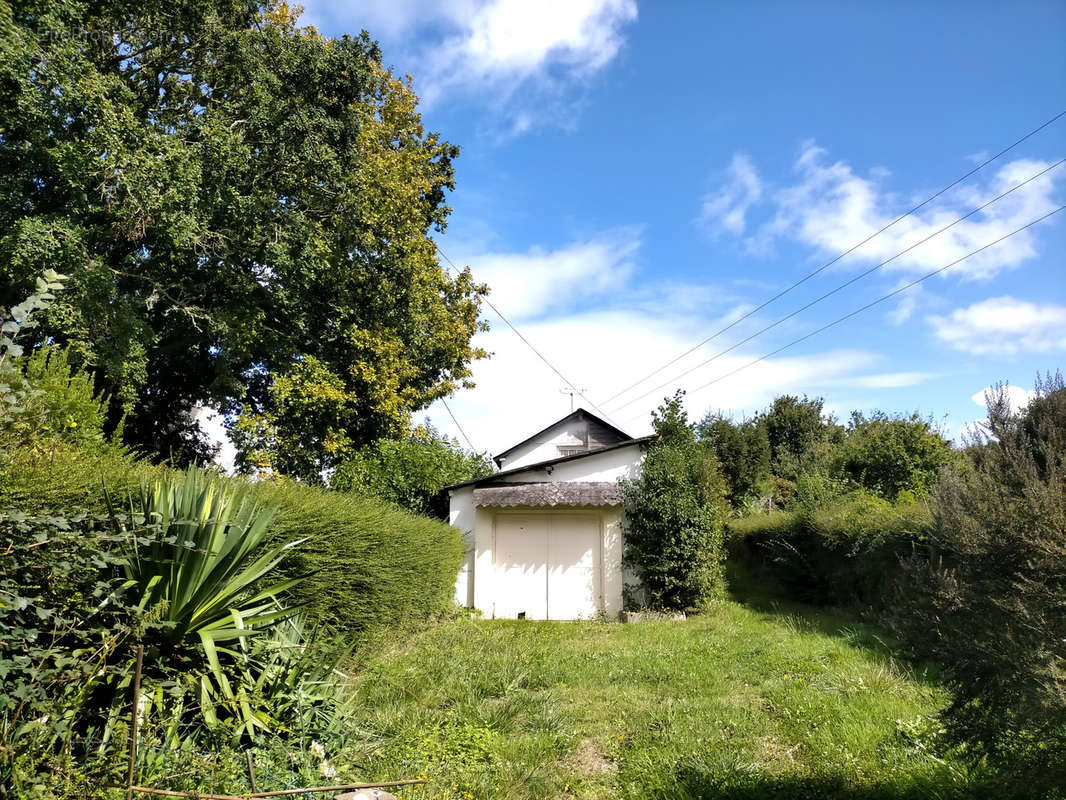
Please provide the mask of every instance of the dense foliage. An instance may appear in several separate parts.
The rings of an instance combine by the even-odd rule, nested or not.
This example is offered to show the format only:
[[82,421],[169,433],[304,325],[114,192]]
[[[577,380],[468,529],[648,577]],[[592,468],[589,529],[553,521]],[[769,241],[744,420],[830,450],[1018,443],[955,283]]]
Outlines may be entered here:
[[731,550],[796,598],[820,603],[861,604],[892,629],[913,654],[934,658],[947,669],[955,699],[942,718],[948,733],[976,756],[989,756],[1011,780],[1024,783],[1036,797],[1066,783],[1066,693],[1063,689],[1066,640],[1063,612],[1066,584],[1066,390],[1060,375],[1037,381],[1036,396],[1022,412],[1013,412],[1004,386],[990,394],[988,421],[963,451],[952,451],[931,422],[914,415],[854,414],[842,438],[816,447],[796,476],[788,508],[766,514],[741,505],[729,524]]
[[414,513],[435,515],[444,518],[447,511],[447,498],[440,493],[444,487],[492,474],[493,463],[487,455],[464,451],[456,440],[443,436],[427,423],[415,430],[409,438],[402,440],[380,440],[361,450],[352,458],[340,465],[330,478],[330,488],[342,491],[351,491],[391,501]]
[[[257,540],[271,519],[232,486],[194,471],[179,479],[164,474],[131,503],[130,512],[103,518],[12,512],[0,515],[0,668],[5,690],[0,699],[0,795],[19,797],[103,796],[105,785],[122,785],[131,711],[136,705],[141,724],[138,776],[153,777],[187,766],[185,785],[197,789],[215,768],[209,751],[231,749],[241,743],[285,752],[308,734],[321,740],[337,734],[332,721],[339,708],[337,690],[344,677],[336,665],[344,653],[313,642],[282,593],[286,586],[262,584],[258,579],[275,563],[272,554],[257,555]],[[136,644],[145,648],[141,691],[135,702],[132,692]],[[292,773],[304,760],[274,759]]]
[[[141,722],[137,777],[150,784],[164,779],[169,788],[200,791],[249,789],[244,763],[226,755],[251,744],[259,764],[260,786],[310,785],[355,765],[325,758],[324,741],[334,753],[352,725],[344,664],[351,650],[373,633],[404,627],[448,609],[461,548],[454,529],[383,503],[285,482],[246,483],[191,470],[184,474],[137,460],[102,436],[103,407],[89,375],[72,370],[64,351],[46,346],[25,357],[13,339],[53,298],[46,282],[36,295],[7,314],[0,341],[3,376],[0,452],[0,507],[20,510],[0,513],[0,721],[0,795],[48,798],[100,797],[122,782],[130,713],[135,705]],[[333,621],[346,637],[316,637],[294,605],[303,605],[312,622]],[[131,698],[135,644],[146,647],[141,695]],[[48,512],[52,508],[87,509],[96,515]]]
[[645,602],[652,607],[667,609],[697,609],[720,590],[722,585],[724,499],[725,487],[716,458],[698,443],[693,425],[689,423],[680,392],[653,413],[653,424],[657,438],[649,448],[639,478],[622,483],[625,518],[624,559],[641,579]]
[[113,535],[101,519],[51,514],[29,515],[19,512],[0,512],[0,680],[5,688],[0,695],[0,787],[29,797],[37,780],[59,760],[69,760],[104,742],[109,732],[111,700],[129,676],[122,657],[133,638],[138,620],[125,600],[121,576],[120,538]]
[[66,277],[45,269],[31,294],[9,309],[0,307],[0,454],[12,447],[38,447],[48,441],[60,440],[87,443],[102,440],[106,400],[97,394],[91,375],[72,366],[68,352],[48,344],[26,354],[22,342],[47,307],[55,300],[55,293],[62,290]]
[[973,443],[973,467],[963,475],[947,471],[935,490],[935,542],[944,554],[944,562],[913,563],[912,602],[903,629],[910,640],[949,667],[955,695],[947,716],[952,731],[979,750],[1000,757],[1021,756],[1029,767],[1025,780],[1046,786],[1066,786],[1066,528],[1066,391],[1061,374],[1037,382],[1036,395],[1022,412],[1013,414],[1004,385],[989,393],[987,424]]
[[831,471],[886,499],[894,499],[904,492],[917,496],[925,496],[935,483],[942,469],[955,460],[950,445],[930,421],[913,414],[909,416],[892,416],[880,411],[869,416],[854,412],[842,443],[834,448],[831,457]]
[[796,599],[821,604],[861,605],[879,612],[894,612],[902,572],[901,559],[929,552],[932,517],[927,503],[920,501],[892,503],[860,489],[820,504],[804,504],[791,511],[779,511],[729,520],[730,551],[733,556],[755,566]]
[[[285,577],[308,575],[307,581],[292,590],[294,601],[304,606],[313,625],[328,624],[346,632],[352,644],[376,630],[406,626],[449,610],[462,550],[457,530],[438,521],[413,515],[374,498],[310,487],[286,480],[256,483],[250,497],[261,506],[279,508],[266,540],[275,546],[299,541],[279,568]],[[107,510],[102,485],[106,484],[115,497],[139,493],[142,479],[164,474],[166,470],[133,459],[109,446],[92,451],[57,446],[44,455],[18,451],[0,477],[0,507],[40,510],[46,508],[85,508],[99,512]]]
[[713,452],[719,461],[727,486],[728,500],[740,507],[746,501],[772,493],[770,478],[770,445],[765,426],[759,419],[736,423],[720,415],[708,415],[699,425],[697,430],[700,441]]
[[917,416],[854,412],[846,428],[823,414],[823,400],[784,396],[778,397],[768,409],[749,420],[737,423],[720,415],[707,415],[697,428],[700,441],[718,457],[729,488],[729,498],[738,514],[747,514],[791,507],[802,500],[797,495],[806,479],[819,474],[837,486],[838,494],[850,488],[861,488],[889,501],[906,492],[906,497],[926,496],[942,468],[955,460],[950,446],[930,420]]
[[299,25],[286,4],[198,0],[192,3],[46,1],[0,5],[0,305],[10,306],[27,295],[44,267],[69,276],[66,289],[29,334],[29,347],[52,341],[68,349],[71,364],[92,370],[98,390],[109,398],[108,431],[126,415],[124,439],[148,454],[192,460],[205,452],[189,413],[202,403],[243,419],[238,439],[246,462],[313,480],[364,443],[406,432],[411,413],[468,380],[470,362],[484,354],[471,347],[483,290],[466,271],[452,277],[440,268],[429,232],[445,226],[457,148],[423,129],[412,88],[383,67],[378,47],[365,35],[331,40]]

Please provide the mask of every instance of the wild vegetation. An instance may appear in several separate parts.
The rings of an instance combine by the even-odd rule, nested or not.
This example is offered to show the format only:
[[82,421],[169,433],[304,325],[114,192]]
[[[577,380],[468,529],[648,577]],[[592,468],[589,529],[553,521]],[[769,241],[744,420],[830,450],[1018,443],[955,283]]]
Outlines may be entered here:
[[[299,24],[287,3],[0,2],[0,752],[0,796],[63,800],[121,796],[131,712],[139,719],[137,781],[183,791],[247,792],[247,751],[263,788],[426,774],[434,781],[409,797],[487,797],[1066,797],[1066,388],[1060,375],[1043,378],[1027,408],[1013,411],[1003,388],[990,395],[987,427],[962,449],[953,449],[928,418],[860,412],[841,425],[817,398],[779,396],[767,410],[740,422],[714,414],[693,425],[676,395],[659,410],[642,475],[624,486],[627,562],[643,580],[642,604],[695,612],[685,623],[528,625],[456,617],[451,597],[462,550],[457,532],[436,520],[442,486],[486,474],[492,465],[428,428],[410,428],[413,414],[468,382],[484,286],[441,269],[430,233],[445,228],[458,148],[423,128],[411,84],[393,76],[368,35],[330,40]],[[224,412],[248,481],[190,467],[212,455],[191,412],[207,406]],[[133,697],[134,651],[145,652],[142,690]],[[751,590],[752,583],[776,587],[788,600]]]
[[440,267],[429,232],[446,226],[458,147],[424,130],[411,87],[384,67],[378,46],[365,35],[331,40],[300,24],[286,2],[238,3],[215,0],[181,3],[48,0],[0,5],[0,305],[11,308],[31,292],[43,268],[70,276],[65,291],[25,337],[28,348],[58,343],[74,366],[86,369],[107,402],[107,430],[148,457],[185,464],[205,459],[207,446],[189,412],[199,405],[214,405],[230,416],[243,465],[252,470],[266,467],[313,482],[365,443],[406,434],[412,414],[467,381],[470,362],[485,355],[471,345],[484,289],[465,270],[451,276]]
[[[1061,678],[1066,656],[1066,638],[1061,611],[1066,591],[1066,476],[1066,389],[1060,374],[1037,380],[1036,396],[1025,409],[1012,411],[1004,385],[988,396],[988,420],[962,451],[953,451],[928,422],[916,417],[855,414],[847,428],[809,412],[800,453],[787,449],[785,460],[770,458],[767,477],[749,484],[774,493],[764,496],[734,494],[734,517],[729,524],[731,553],[798,598],[815,603],[855,606],[894,631],[902,647],[918,657],[937,659],[955,698],[941,716],[949,740],[965,744],[973,758],[986,758],[1038,796],[1066,787],[1066,705]],[[795,421],[795,398],[738,427],[755,437],[783,405]],[[708,447],[729,456],[723,445],[732,422],[711,420]],[[798,401],[812,409],[818,401]]]
[[[25,355],[16,339],[63,286],[64,276],[48,272],[31,299],[5,313],[0,336],[0,510],[0,566],[0,795],[66,799],[123,795],[122,785],[132,709],[139,709],[137,780],[199,791],[223,781],[233,790],[247,787],[247,772],[236,773],[232,755],[250,747],[260,766],[260,786],[283,787],[335,777],[337,766],[315,753],[328,742],[332,753],[353,717],[347,686],[351,654],[357,647],[448,613],[461,550],[455,529],[373,498],[312,487],[282,478],[251,483],[192,469],[182,472],[141,461],[105,436],[104,403],[90,374],[72,367],[63,350],[47,346]],[[132,688],[135,646],[144,647],[143,683],[136,699]]]

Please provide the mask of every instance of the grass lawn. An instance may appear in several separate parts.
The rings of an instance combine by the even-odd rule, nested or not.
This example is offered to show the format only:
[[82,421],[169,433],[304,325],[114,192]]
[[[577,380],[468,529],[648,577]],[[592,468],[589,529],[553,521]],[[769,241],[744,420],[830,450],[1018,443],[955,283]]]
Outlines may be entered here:
[[793,798],[895,798],[970,797],[973,791],[961,766],[937,758],[928,750],[937,728],[928,718],[948,699],[930,676],[897,663],[869,628],[843,617],[803,607],[729,600],[686,622],[608,623],[554,623],[465,619],[437,626],[370,663],[359,678],[357,696],[366,709],[364,727],[352,733],[350,749],[339,762],[350,777],[397,778],[427,776],[433,781],[426,787],[399,791],[401,798]]

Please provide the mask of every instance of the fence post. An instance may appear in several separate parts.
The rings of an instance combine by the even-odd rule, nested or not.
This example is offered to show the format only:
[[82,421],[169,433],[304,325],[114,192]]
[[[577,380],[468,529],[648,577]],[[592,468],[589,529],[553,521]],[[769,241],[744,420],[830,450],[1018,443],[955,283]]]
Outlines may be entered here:
[[253,794],[258,792],[254,767],[253,757],[250,748],[245,750],[246,755],[250,781],[251,790]]
[[139,699],[144,648],[144,644],[138,644],[136,651],[136,663],[133,687],[131,722],[130,729],[130,745],[126,792],[127,800],[132,800],[133,792],[135,765],[137,750],[137,737],[139,717]]

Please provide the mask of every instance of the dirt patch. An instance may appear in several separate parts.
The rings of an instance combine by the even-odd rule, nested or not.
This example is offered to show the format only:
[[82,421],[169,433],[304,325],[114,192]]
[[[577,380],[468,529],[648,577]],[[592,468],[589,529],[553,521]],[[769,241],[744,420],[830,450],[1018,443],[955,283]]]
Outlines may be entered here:
[[616,765],[592,739],[583,740],[569,760],[579,774],[586,778],[593,778],[618,771]]

